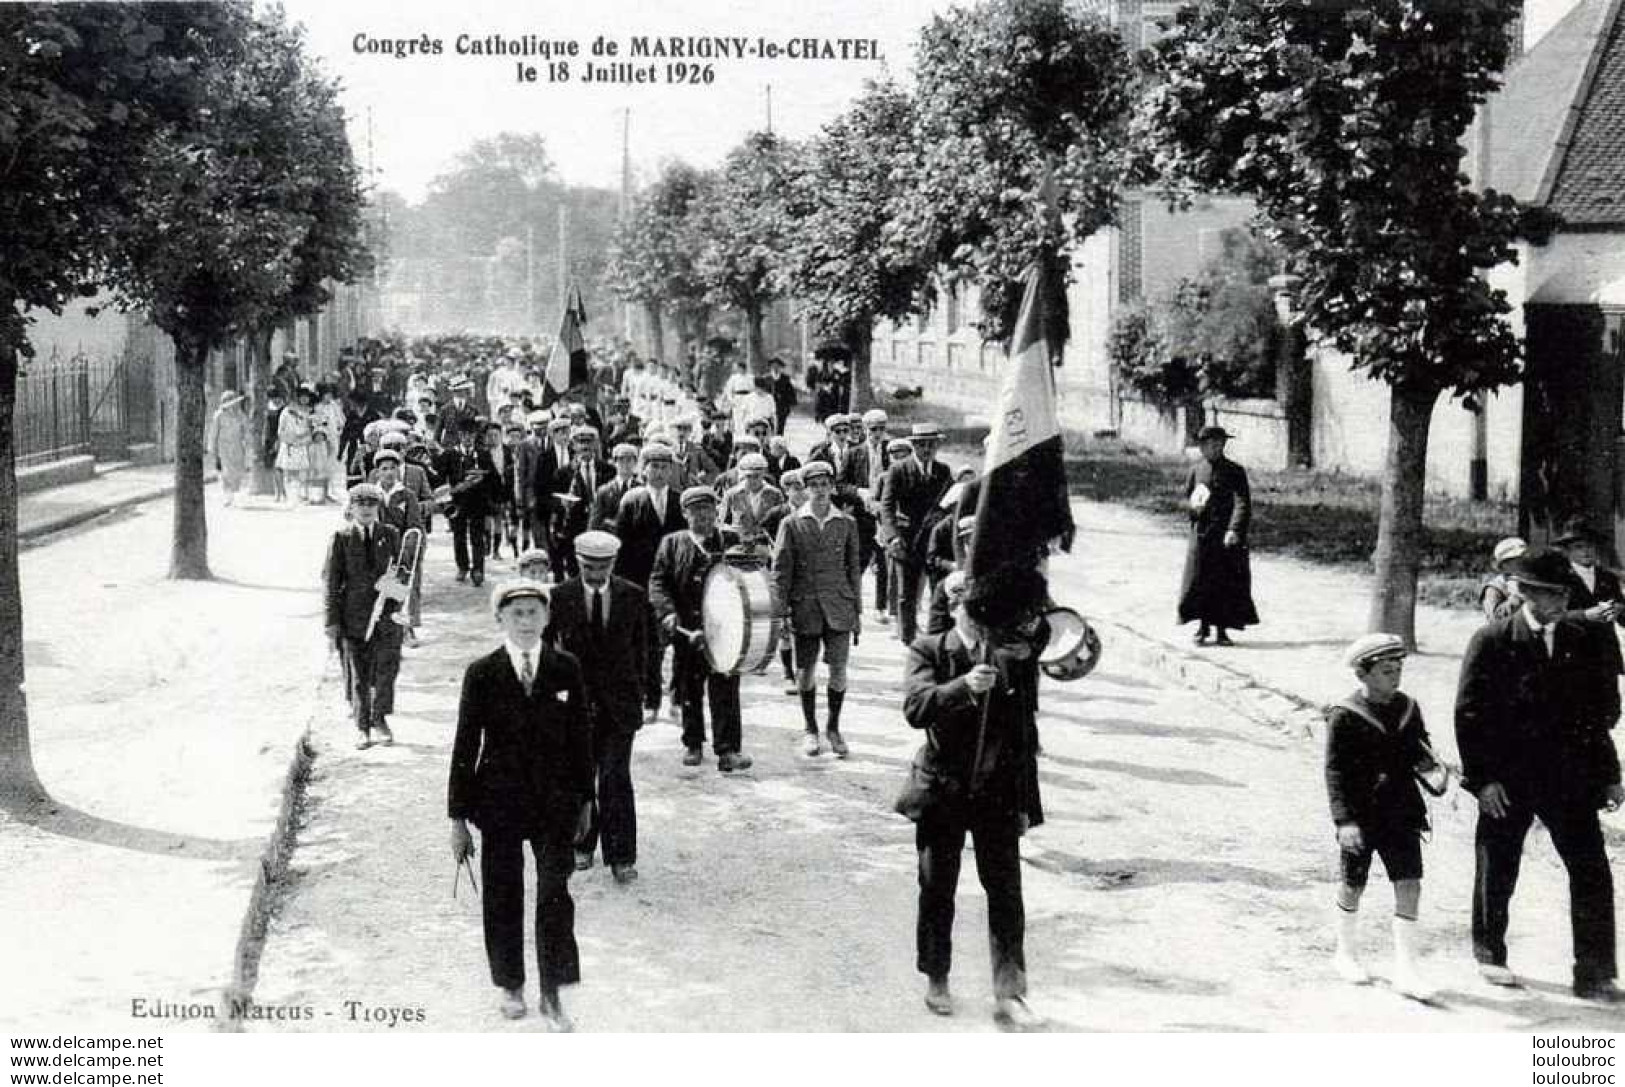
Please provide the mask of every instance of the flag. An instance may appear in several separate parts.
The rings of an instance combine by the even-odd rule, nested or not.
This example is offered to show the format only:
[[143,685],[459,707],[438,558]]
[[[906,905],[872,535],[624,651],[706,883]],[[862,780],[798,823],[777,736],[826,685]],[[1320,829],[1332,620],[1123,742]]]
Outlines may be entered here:
[[1067,490],[1061,429],[1058,420],[1052,350],[1046,331],[1055,327],[1047,312],[1052,301],[1051,262],[1040,259],[1029,269],[993,419],[977,501],[974,543],[967,566],[968,578],[1003,582],[1009,571],[1034,568],[1055,538],[1070,540],[1074,527]]
[[570,389],[588,381],[587,352],[582,330],[587,319],[579,289],[572,285],[566,304],[557,338],[550,350],[545,372],[544,398],[549,402],[563,395]]

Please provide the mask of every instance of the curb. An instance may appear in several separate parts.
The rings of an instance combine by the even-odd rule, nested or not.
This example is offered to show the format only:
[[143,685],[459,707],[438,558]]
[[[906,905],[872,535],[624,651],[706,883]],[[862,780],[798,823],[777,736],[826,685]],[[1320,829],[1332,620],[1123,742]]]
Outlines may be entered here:
[[1321,706],[1294,693],[1262,683],[1248,673],[1180,649],[1165,641],[1115,621],[1091,618],[1090,623],[1129,643],[1132,658],[1177,683],[1207,697],[1243,717],[1299,739],[1318,739],[1323,733],[1324,718]]
[[[114,512],[170,496],[176,489],[172,481],[111,502],[91,505],[81,509],[72,511],[33,525],[19,528],[16,537],[18,544],[32,543],[43,537],[61,532]],[[215,478],[215,473],[205,473],[205,486]],[[43,495],[49,491],[34,492]]]
[[313,741],[313,726],[322,708],[322,698],[331,674],[330,657],[318,682],[311,711],[295,743],[281,791],[282,800],[274,826],[268,834],[233,954],[231,979],[219,996],[214,1033],[242,1033],[244,1018],[240,1012],[251,1004],[269,920],[294,852],[299,821],[312,766],[318,753]]

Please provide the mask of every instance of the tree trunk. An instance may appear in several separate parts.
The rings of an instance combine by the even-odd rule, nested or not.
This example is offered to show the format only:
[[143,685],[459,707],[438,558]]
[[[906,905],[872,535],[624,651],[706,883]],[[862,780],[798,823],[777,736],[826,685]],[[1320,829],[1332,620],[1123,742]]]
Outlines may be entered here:
[[657,301],[643,303],[649,331],[650,346],[650,357],[657,361],[664,361],[665,339],[662,305]]
[[766,373],[766,363],[763,336],[764,305],[759,301],[754,299],[745,305],[744,310],[746,321],[746,358],[748,371],[755,376],[760,376]]
[[261,463],[268,396],[272,381],[271,346],[275,328],[271,326],[252,332],[248,338],[247,349],[249,354],[248,407],[249,424],[252,441],[249,458],[252,469],[253,495],[272,495],[275,491],[272,466]]
[[861,322],[848,327],[845,341],[852,354],[851,382],[848,412],[862,412],[874,406],[871,365],[873,322]]
[[1396,387],[1391,390],[1388,449],[1382,487],[1378,538],[1374,557],[1375,575],[1369,618],[1369,629],[1399,635],[1410,648],[1415,649],[1415,612],[1419,567],[1424,534],[1423,515],[1428,438],[1437,391],[1404,391]]
[[1301,327],[1297,325],[1280,329],[1277,336],[1276,369],[1277,398],[1282,408],[1286,423],[1289,467],[1310,468],[1313,462],[1312,426],[1313,422],[1313,390],[1312,373],[1307,354],[1307,339]]
[[176,339],[176,371],[177,389],[175,485],[171,561],[169,577],[176,580],[205,580],[211,577],[207,559],[207,528],[204,495],[205,375],[207,348],[192,339]]
[[[0,534],[0,810],[17,811],[48,799],[32,761],[25,688],[24,633],[17,534],[18,504],[14,418],[19,364],[15,349],[0,346],[0,525],[7,526]],[[13,300],[0,301],[0,313],[10,316],[19,313]]]

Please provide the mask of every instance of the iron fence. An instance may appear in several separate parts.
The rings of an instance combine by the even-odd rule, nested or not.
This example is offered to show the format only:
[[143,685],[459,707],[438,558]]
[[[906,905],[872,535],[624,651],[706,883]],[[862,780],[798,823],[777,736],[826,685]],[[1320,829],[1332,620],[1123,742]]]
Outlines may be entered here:
[[88,361],[80,355],[67,360],[34,361],[19,377],[13,423],[17,467],[28,467],[91,452],[90,378]]

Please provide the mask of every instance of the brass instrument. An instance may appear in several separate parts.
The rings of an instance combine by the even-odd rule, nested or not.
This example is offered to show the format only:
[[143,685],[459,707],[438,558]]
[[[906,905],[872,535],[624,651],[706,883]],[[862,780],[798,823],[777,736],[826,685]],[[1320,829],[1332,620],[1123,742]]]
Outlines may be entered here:
[[457,503],[458,497],[483,482],[487,473],[485,469],[470,469],[464,478],[455,485],[442,485],[435,489],[435,500],[437,508],[449,518],[463,515]]
[[423,548],[423,534],[420,529],[412,528],[403,533],[399,552],[375,584],[377,594],[364,639],[369,642],[389,600],[400,605],[391,619],[402,626],[408,625],[404,610],[409,599]]

